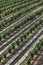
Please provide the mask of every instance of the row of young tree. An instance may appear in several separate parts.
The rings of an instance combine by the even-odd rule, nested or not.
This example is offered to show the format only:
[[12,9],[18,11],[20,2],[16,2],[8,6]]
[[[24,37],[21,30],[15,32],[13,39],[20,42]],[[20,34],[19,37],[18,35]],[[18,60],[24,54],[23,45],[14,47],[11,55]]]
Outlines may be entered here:
[[[7,49],[7,50],[0,55],[0,62],[4,57],[5,59],[7,54],[12,52],[12,50],[16,49],[16,46],[19,46],[22,41],[23,43],[23,39],[25,41],[27,37],[31,32],[32,34],[32,30],[33,32],[36,28],[37,30],[37,26],[38,28],[40,24],[41,25],[43,22],[43,20],[40,20],[40,21],[31,26],[28,30],[21,34],[19,38],[16,40],[14,40],[16,41],[11,43],[11,44]],[[6,51],[7,51],[7,52],[6,53]]]
[[43,48],[43,38],[39,40],[40,41],[35,44],[37,44],[35,48],[29,53],[27,58],[26,59],[24,64],[21,65],[30,65],[31,61],[32,59],[33,61],[33,58],[36,54],[37,56],[38,50],[39,52],[42,46]]
[[22,2],[25,2],[23,1],[27,2],[29,0],[12,0],[14,1],[10,0],[3,0],[5,1],[1,0],[0,1],[0,8],[3,8],[11,5],[14,4]]
[[[0,22],[0,28],[1,28],[5,26],[13,21],[19,17],[32,9],[33,9],[39,5],[43,3],[42,1],[40,4],[40,2],[36,5],[32,6],[29,8],[30,7],[25,8],[18,13],[4,20]],[[43,8],[42,7],[42,9],[43,9]],[[8,11],[8,13],[9,13],[9,12]],[[1,17],[1,16],[0,15],[0,17]]]
[[0,8],[0,12],[7,10],[8,10],[14,7],[19,6],[22,4],[29,2],[29,4],[31,4],[33,2],[40,2],[36,0],[29,1],[31,2],[27,1],[29,0],[26,0],[19,2],[19,4],[17,3],[14,4],[13,2],[12,4],[7,6],[7,7]]
[[28,23],[29,21],[30,20],[31,20],[38,15],[40,15],[42,13],[43,9],[42,7],[40,10],[38,10],[30,15],[27,16],[22,20],[18,22],[8,29],[4,31],[4,32],[0,34],[0,42],[3,38],[4,39],[9,35],[15,31],[17,31],[17,29],[20,29],[23,25]]
[[[10,8],[4,11],[3,12],[0,16],[1,17],[3,17],[9,15],[10,13],[14,13],[14,14],[19,11],[23,9],[24,8],[25,10],[28,6],[29,9],[29,5],[30,7],[32,3],[35,3],[38,4],[43,2],[43,1],[39,1],[38,3],[35,2],[37,1],[34,1],[30,2],[25,2],[27,3],[23,2],[25,3],[19,5],[15,7]],[[1,10],[1,12],[2,12],[2,11]],[[35,5],[35,4],[34,4],[34,5]]]

